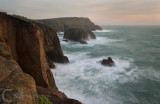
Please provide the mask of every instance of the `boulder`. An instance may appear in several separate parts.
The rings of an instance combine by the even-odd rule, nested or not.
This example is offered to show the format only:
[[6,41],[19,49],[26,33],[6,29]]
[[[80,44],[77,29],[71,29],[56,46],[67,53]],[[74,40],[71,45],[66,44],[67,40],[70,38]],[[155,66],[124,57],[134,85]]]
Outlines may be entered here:
[[79,42],[83,44],[84,44],[88,43],[84,40],[95,39],[96,39],[96,37],[93,32],[90,31],[82,28],[73,28],[66,30],[64,33],[64,38],[75,41]]
[[108,59],[104,59],[101,61],[100,61],[102,65],[107,66],[111,66],[109,67],[115,66],[115,62],[113,61],[111,57],[108,57]]

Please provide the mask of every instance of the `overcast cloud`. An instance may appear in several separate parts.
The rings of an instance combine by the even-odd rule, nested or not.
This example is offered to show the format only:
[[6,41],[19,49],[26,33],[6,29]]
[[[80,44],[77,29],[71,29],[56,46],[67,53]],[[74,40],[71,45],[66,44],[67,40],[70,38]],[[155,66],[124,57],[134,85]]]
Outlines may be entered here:
[[160,0],[62,0],[12,0],[0,0],[0,9],[1,11],[5,11],[11,14],[18,14],[34,19],[52,18],[61,17],[88,17],[97,24],[116,25],[160,25]]

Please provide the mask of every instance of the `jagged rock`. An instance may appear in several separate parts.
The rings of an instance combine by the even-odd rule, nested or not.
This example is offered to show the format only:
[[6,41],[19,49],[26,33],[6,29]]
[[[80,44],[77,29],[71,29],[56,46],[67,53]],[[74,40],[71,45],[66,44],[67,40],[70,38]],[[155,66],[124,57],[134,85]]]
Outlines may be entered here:
[[47,60],[48,63],[50,68],[55,68],[55,66],[52,61],[48,56],[46,56]]
[[37,86],[37,91],[38,95],[42,95],[48,97],[49,100],[54,104],[82,104],[82,103],[76,100],[68,98],[67,97],[63,92],[51,89],[41,88],[43,87]]
[[88,43],[84,40],[95,39],[96,39],[96,38],[93,32],[90,31],[82,28],[73,28],[66,30],[64,33],[64,38],[79,42],[83,44],[84,44]]
[[11,104],[35,104],[35,101],[34,96],[36,93],[36,87],[34,79],[29,75],[23,72],[22,71],[22,70],[16,62],[12,60],[8,60],[5,58],[0,56],[0,93],[2,96],[0,98],[0,104],[5,104],[11,102],[13,103]]
[[56,30],[57,32],[61,32],[66,30],[70,28],[83,28],[91,31],[96,30],[101,30],[101,27],[94,24],[89,18],[86,18],[80,17],[81,18],[77,17],[67,17],[69,18],[65,17],[67,18],[57,18],[49,19],[37,20],[37,21],[45,24]]
[[103,59],[101,62],[102,65],[107,66],[112,66],[110,67],[115,66],[115,62],[113,61],[111,57],[108,57],[108,59]]

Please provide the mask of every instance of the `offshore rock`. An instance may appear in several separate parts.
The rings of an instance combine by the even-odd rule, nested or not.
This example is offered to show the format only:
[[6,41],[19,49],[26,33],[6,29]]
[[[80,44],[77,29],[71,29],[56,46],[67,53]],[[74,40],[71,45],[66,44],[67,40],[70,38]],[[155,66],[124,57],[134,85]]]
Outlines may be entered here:
[[84,40],[95,39],[96,39],[96,37],[93,32],[90,31],[82,28],[73,28],[66,30],[64,33],[64,38],[75,41],[79,42],[83,44],[87,44],[88,43]]
[[113,61],[111,57],[108,57],[108,59],[103,59],[101,62],[102,65],[106,66],[110,66],[111,67],[115,66],[115,62]]

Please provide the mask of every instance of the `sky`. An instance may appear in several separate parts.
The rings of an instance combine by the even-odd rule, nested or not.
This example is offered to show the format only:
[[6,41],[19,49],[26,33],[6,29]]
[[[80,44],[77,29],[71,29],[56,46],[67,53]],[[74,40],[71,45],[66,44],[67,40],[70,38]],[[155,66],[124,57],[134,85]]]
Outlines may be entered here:
[[101,25],[160,25],[160,0],[0,0],[0,11],[4,11],[9,13],[10,14],[16,14],[24,16],[33,19],[44,19],[48,18],[67,17],[87,17],[91,19],[94,23]]

